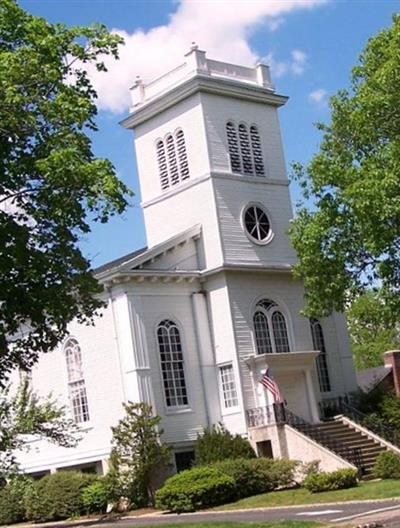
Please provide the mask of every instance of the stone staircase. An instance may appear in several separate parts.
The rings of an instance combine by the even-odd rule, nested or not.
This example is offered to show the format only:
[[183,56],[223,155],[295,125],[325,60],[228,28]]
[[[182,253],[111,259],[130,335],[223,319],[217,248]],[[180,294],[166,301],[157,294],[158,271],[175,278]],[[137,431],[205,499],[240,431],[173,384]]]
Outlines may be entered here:
[[357,430],[347,423],[343,422],[338,418],[319,423],[313,426],[317,432],[328,436],[333,440],[351,450],[358,449],[359,455],[359,462],[362,478],[367,479],[372,477],[372,470],[377,457],[380,453],[388,449],[363,432]]

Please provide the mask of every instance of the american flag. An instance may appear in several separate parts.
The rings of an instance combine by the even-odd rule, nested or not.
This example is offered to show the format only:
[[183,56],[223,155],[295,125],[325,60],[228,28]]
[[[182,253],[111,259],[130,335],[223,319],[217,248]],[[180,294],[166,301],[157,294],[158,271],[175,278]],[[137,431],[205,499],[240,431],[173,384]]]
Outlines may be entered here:
[[268,368],[265,372],[260,380],[260,383],[268,390],[272,393],[274,400],[275,403],[284,403],[285,401],[279,388],[278,385],[270,373],[270,369]]

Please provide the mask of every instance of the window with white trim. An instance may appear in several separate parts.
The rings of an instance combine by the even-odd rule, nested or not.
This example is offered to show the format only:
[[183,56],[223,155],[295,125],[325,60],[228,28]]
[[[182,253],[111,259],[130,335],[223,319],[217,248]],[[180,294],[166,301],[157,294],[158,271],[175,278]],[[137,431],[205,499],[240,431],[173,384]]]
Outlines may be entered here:
[[245,209],[243,213],[243,223],[247,234],[253,242],[260,244],[267,244],[271,239],[273,234],[271,228],[270,221],[266,212],[259,204],[250,204]]
[[260,135],[257,126],[253,124],[249,127],[246,123],[241,123],[237,126],[233,121],[226,122],[226,130],[229,156],[232,173],[241,173],[245,175],[265,176],[265,172]]
[[64,345],[64,351],[67,369],[68,385],[69,397],[73,416],[76,423],[80,423],[90,421],[89,409],[82,363],[82,356],[81,349],[78,342],[75,338],[69,338]]
[[325,344],[322,327],[321,323],[315,318],[310,318],[310,324],[314,351],[315,350],[321,351],[316,360],[317,371],[320,389],[321,392],[330,392],[331,388],[327,360],[327,356]]
[[290,347],[287,328],[286,318],[275,302],[268,299],[263,299],[257,303],[253,318],[257,354],[279,353],[290,352]]
[[226,410],[238,406],[238,397],[237,393],[235,377],[233,368],[232,364],[219,367],[221,387],[223,399],[223,403]]
[[180,128],[174,135],[170,133],[166,135],[165,140],[159,139],[156,143],[156,151],[161,187],[163,191],[186,180],[190,177],[184,133]]
[[170,320],[164,320],[158,325],[157,332],[157,336],[160,356],[161,368],[166,405],[171,408],[188,406],[188,398],[185,378],[184,363],[181,339],[179,330],[176,324]]

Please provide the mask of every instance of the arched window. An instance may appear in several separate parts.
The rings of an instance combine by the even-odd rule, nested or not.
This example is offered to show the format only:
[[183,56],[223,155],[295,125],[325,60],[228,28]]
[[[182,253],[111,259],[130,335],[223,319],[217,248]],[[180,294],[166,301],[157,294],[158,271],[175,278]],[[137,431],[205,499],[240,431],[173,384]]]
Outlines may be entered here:
[[159,140],[156,145],[157,153],[157,158],[158,162],[161,185],[162,190],[163,190],[169,187],[169,180],[168,169],[165,150],[164,143],[162,140]]
[[320,392],[328,392],[331,390],[328,367],[327,363],[326,350],[323,333],[322,327],[320,323],[317,319],[311,318],[310,321],[313,345],[314,350],[319,350],[320,353],[316,360],[318,378],[319,380]]
[[190,177],[184,134],[180,128],[174,135],[170,134],[166,136],[164,141],[160,139],[156,142],[156,151],[161,185],[161,189],[165,190],[172,186],[176,185]]
[[252,125],[250,129],[251,144],[252,148],[255,173],[258,176],[264,176],[264,166],[262,153],[261,142],[258,130],[256,126]]
[[89,421],[89,410],[84,375],[83,370],[81,349],[78,342],[75,338],[69,338],[64,346],[64,352],[66,360],[69,395],[73,416],[76,423],[80,423]]
[[233,173],[241,173],[241,164],[239,147],[237,131],[235,126],[232,122],[228,122],[226,125],[227,138],[229,155],[230,159],[231,169]]
[[287,329],[286,320],[283,314],[279,309],[278,305],[273,301],[265,299],[257,303],[253,319],[256,343],[257,354],[275,353],[290,352],[290,348]]
[[166,142],[167,157],[168,161],[169,179],[171,185],[176,185],[179,181],[179,176],[177,159],[176,154],[175,144],[173,136],[170,133],[166,138],[165,142]]
[[239,136],[241,155],[243,171],[246,174],[250,174],[250,175],[254,173],[252,158],[252,154],[250,144],[249,134],[247,126],[241,123],[238,128],[239,132]]
[[233,173],[242,173],[246,175],[251,175],[264,176],[265,172],[262,151],[261,141],[258,129],[256,125],[251,125],[250,128],[244,123],[240,123],[237,127],[232,121],[228,121],[226,125],[227,140],[231,169]]
[[165,398],[167,407],[179,407],[188,405],[188,399],[185,379],[184,364],[180,334],[179,330],[175,323],[169,320],[164,320],[159,325],[157,329],[157,335],[158,341]]
[[185,180],[189,178],[189,173],[187,156],[186,149],[184,134],[182,130],[178,130],[175,136],[176,140],[176,144],[178,155],[179,171],[180,179],[181,181]]

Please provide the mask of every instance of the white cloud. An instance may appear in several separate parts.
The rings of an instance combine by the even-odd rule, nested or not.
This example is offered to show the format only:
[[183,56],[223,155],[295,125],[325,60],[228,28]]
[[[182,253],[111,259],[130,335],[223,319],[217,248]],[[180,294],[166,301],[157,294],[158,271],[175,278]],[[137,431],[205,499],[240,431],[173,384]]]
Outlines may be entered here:
[[307,58],[306,54],[303,51],[296,49],[291,52],[292,60],[291,65],[290,65],[292,73],[296,75],[301,75],[304,71]]
[[311,92],[308,97],[311,102],[318,105],[319,106],[327,106],[328,104],[328,93],[325,89],[321,88]]
[[273,78],[278,78],[284,75],[288,74],[292,74],[297,76],[303,73],[306,65],[307,57],[306,53],[300,50],[296,49],[291,51],[290,59],[286,61],[277,60],[273,52],[268,53],[265,57],[263,57],[261,61],[269,65],[271,69]]
[[[106,74],[97,72],[93,67],[89,70],[92,81],[99,97],[98,102],[100,109],[118,112],[126,110],[129,105],[129,89],[138,74],[146,82],[173,68],[183,62],[183,54],[188,51],[192,42],[196,42],[211,58],[248,65],[253,65],[258,59],[249,42],[250,33],[263,24],[271,31],[276,30],[283,20],[283,16],[295,10],[312,8],[328,0],[266,0],[249,2],[241,0],[219,1],[202,1],[180,0],[177,9],[171,16],[168,24],[152,28],[147,31],[140,29],[130,34],[122,30],[113,30],[125,38],[125,46],[120,48],[120,61],[113,61],[106,57],[105,62],[109,70]],[[273,75],[278,77],[286,73],[298,75],[303,72],[306,59],[304,52],[293,49],[290,61],[284,62],[275,61],[269,54]]]

